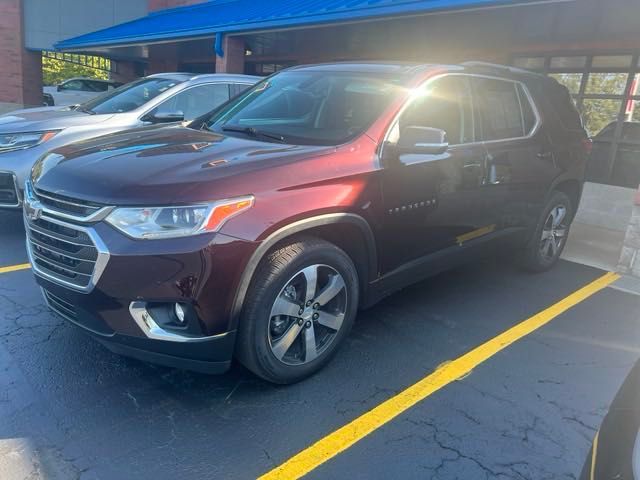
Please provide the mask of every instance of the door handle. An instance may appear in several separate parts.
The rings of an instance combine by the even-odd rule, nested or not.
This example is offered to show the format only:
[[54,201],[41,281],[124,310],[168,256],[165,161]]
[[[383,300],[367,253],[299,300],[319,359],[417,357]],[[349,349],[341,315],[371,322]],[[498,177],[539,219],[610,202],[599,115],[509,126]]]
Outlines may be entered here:
[[551,151],[547,152],[541,152],[537,154],[537,158],[545,160],[551,159],[553,156],[553,152],[549,152]]

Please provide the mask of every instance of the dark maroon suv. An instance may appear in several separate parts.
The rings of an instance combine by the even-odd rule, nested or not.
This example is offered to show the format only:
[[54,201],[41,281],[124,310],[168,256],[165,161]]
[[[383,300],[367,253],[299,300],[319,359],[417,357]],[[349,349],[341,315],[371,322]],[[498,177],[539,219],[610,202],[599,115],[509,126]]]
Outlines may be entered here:
[[509,247],[529,270],[542,271],[553,266],[561,253],[581,194],[588,140],[567,90],[552,79],[505,67],[476,63],[459,66],[361,63],[297,67],[275,74],[210,114],[189,124],[143,128],[56,149],[38,161],[26,186],[25,211],[29,256],[50,309],[92,334],[115,352],[172,366],[210,372],[225,372],[234,357],[259,376],[277,383],[295,382],[319,370],[334,354],[350,330],[358,310],[411,283],[478,256]]

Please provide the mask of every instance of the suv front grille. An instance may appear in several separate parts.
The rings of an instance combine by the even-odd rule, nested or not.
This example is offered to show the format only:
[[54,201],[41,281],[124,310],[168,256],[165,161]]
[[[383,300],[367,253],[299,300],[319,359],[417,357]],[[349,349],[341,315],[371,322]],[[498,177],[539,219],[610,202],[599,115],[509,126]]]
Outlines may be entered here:
[[89,291],[93,286],[104,269],[108,256],[105,249],[100,250],[96,245],[97,237],[88,229],[46,217],[41,217],[36,219],[26,219],[28,252],[34,269],[36,273],[54,282],[82,291]]
[[16,186],[15,178],[12,173],[4,172],[0,172],[0,206],[7,206],[16,207],[20,205],[20,203]]
[[75,199],[66,196],[44,191],[39,189],[35,189],[35,196],[41,203],[45,207],[64,214],[77,217],[89,217],[95,214],[99,211],[104,208],[104,206],[93,203]]

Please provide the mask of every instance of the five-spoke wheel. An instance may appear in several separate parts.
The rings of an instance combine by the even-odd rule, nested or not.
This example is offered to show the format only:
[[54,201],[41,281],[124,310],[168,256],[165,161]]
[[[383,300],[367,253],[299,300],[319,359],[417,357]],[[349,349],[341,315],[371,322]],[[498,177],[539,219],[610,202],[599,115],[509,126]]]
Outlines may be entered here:
[[337,246],[317,238],[304,238],[275,250],[262,262],[250,286],[240,325],[237,353],[239,360],[248,368],[261,377],[277,383],[291,383],[302,379],[314,373],[327,363],[349,332],[357,311],[359,288],[357,271],[350,257]]
[[556,191],[551,196],[543,212],[538,225],[531,239],[522,255],[522,263],[524,267],[533,272],[542,272],[550,269],[557,263],[567,242],[570,227],[574,214],[572,202],[564,192]]
[[347,304],[347,293],[344,278],[333,268],[326,265],[311,265],[298,272],[289,280],[276,299],[270,312],[269,341],[272,351],[278,360],[290,365],[296,365],[313,361],[326,349],[335,338],[343,323]]

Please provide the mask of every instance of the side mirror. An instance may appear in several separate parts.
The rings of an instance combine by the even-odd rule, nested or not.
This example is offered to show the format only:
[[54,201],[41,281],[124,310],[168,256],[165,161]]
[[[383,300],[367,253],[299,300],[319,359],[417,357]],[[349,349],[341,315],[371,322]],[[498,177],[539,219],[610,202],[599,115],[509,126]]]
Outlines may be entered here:
[[181,122],[185,120],[183,111],[176,111],[174,112],[153,112],[147,115],[143,119],[143,121],[154,123],[168,123]]
[[57,91],[59,92],[63,91],[63,86],[62,84],[58,84],[56,88]]
[[445,131],[440,129],[434,128],[414,126],[410,126],[404,128],[401,132],[398,144],[398,154],[412,154],[435,155],[443,154],[448,150],[449,146],[447,139],[447,135]]

